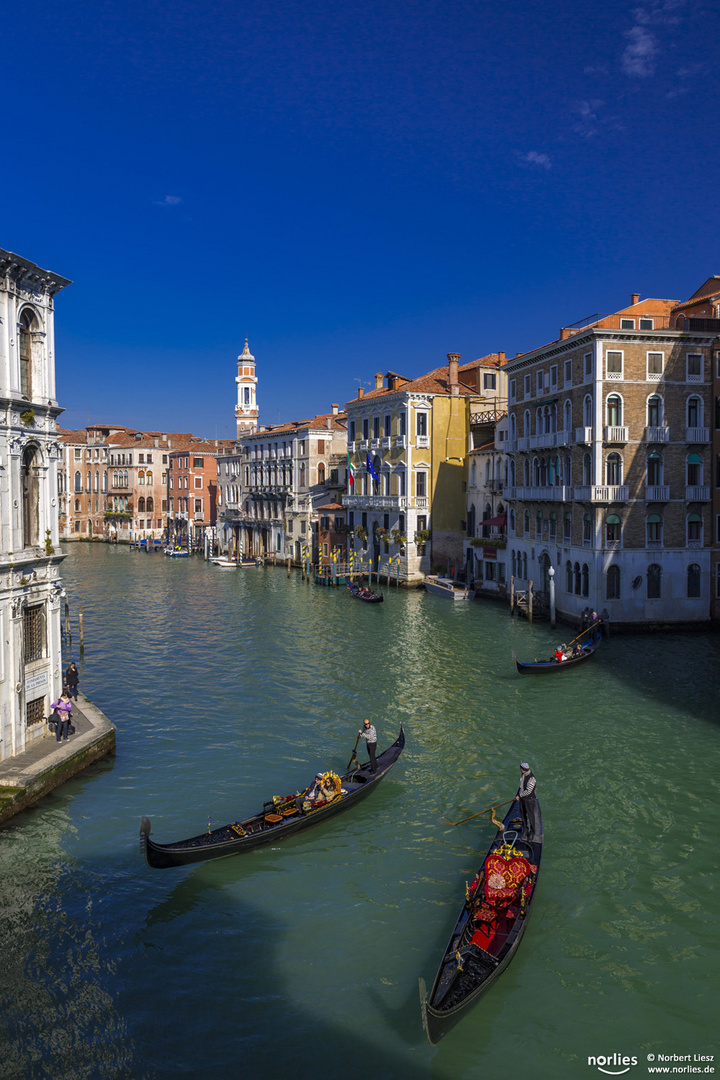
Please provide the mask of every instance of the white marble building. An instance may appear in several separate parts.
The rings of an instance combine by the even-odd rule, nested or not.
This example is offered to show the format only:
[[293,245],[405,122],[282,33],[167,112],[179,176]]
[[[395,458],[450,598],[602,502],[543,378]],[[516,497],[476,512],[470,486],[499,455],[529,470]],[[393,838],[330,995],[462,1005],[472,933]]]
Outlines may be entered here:
[[58,462],[61,457],[56,420],[61,411],[55,396],[54,297],[70,281],[0,248],[0,740],[0,760],[16,755],[45,733],[44,717],[49,713],[49,703],[60,693],[62,674],[60,607],[61,586],[58,523]]

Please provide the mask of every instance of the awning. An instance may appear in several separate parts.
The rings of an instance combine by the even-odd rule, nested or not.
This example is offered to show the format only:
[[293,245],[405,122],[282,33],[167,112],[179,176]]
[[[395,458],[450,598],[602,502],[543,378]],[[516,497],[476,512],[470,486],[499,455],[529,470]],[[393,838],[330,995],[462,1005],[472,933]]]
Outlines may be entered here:
[[485,519],[479,522],[478,525],[485,526],[503,526],[507,525],[507,513],[503,513],[491,519]]

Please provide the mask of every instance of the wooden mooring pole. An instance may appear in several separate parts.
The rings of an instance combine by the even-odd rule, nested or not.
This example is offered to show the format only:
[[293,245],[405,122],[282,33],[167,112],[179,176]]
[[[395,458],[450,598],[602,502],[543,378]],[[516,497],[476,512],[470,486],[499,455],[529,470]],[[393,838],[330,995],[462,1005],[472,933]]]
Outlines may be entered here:
[[84,638],[83,617],[83,613],[80,607],[78,616],[79,622],[79,630],[80,652],[82,655],[84,652]]

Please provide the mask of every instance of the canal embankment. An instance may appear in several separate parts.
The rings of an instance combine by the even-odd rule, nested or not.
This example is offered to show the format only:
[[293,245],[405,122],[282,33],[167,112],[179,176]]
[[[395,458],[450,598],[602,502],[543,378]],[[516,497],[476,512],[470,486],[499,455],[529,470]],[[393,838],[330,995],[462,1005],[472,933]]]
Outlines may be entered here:
[[55,734],[48,731],[42,739],[38,739],[25,751],[0,763],[0,826],[29,807],[34,805],[56,788],[103,757],[115,751],[116,729],[109,719],[81,692],[78,701],[73,704],[72,719],[76,731],[66,742],[57,742]]

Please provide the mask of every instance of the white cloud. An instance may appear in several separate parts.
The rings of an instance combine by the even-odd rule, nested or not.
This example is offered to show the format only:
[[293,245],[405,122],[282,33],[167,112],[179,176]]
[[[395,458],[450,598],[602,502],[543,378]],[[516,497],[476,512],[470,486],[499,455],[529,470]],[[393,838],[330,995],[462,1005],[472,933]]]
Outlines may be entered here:
[[579,118],[573,129],[575,133],[585,137],[591,137],[596,133],[601,124],[598,115],[598,111],[604,104],[602,100],[597,99],[579,101],[574,109]]
[[549,170],[552,168],[552,160],[548,154],[535,151],[530,151],[526,153],[518,155],[520,160],[524,165],[535,166]]
[[621,63],[623,72],[627,75],[633,77],[645,78],[653,75],[655,70],[655,61],[658,51],[658,45],[656,37],[642,26],[636,25],[624,34],[629,41],[622,55]]
[[169,207],[178,205],[183,201],[180,197],[172,195],[166,195],[163,199],[155,202],[155,205]]
[[657,0],[644,7],[637,8],[632,14],[637,24],[649,26],[678,26],[682,20],[681,11],[686,6],[686,0]]

